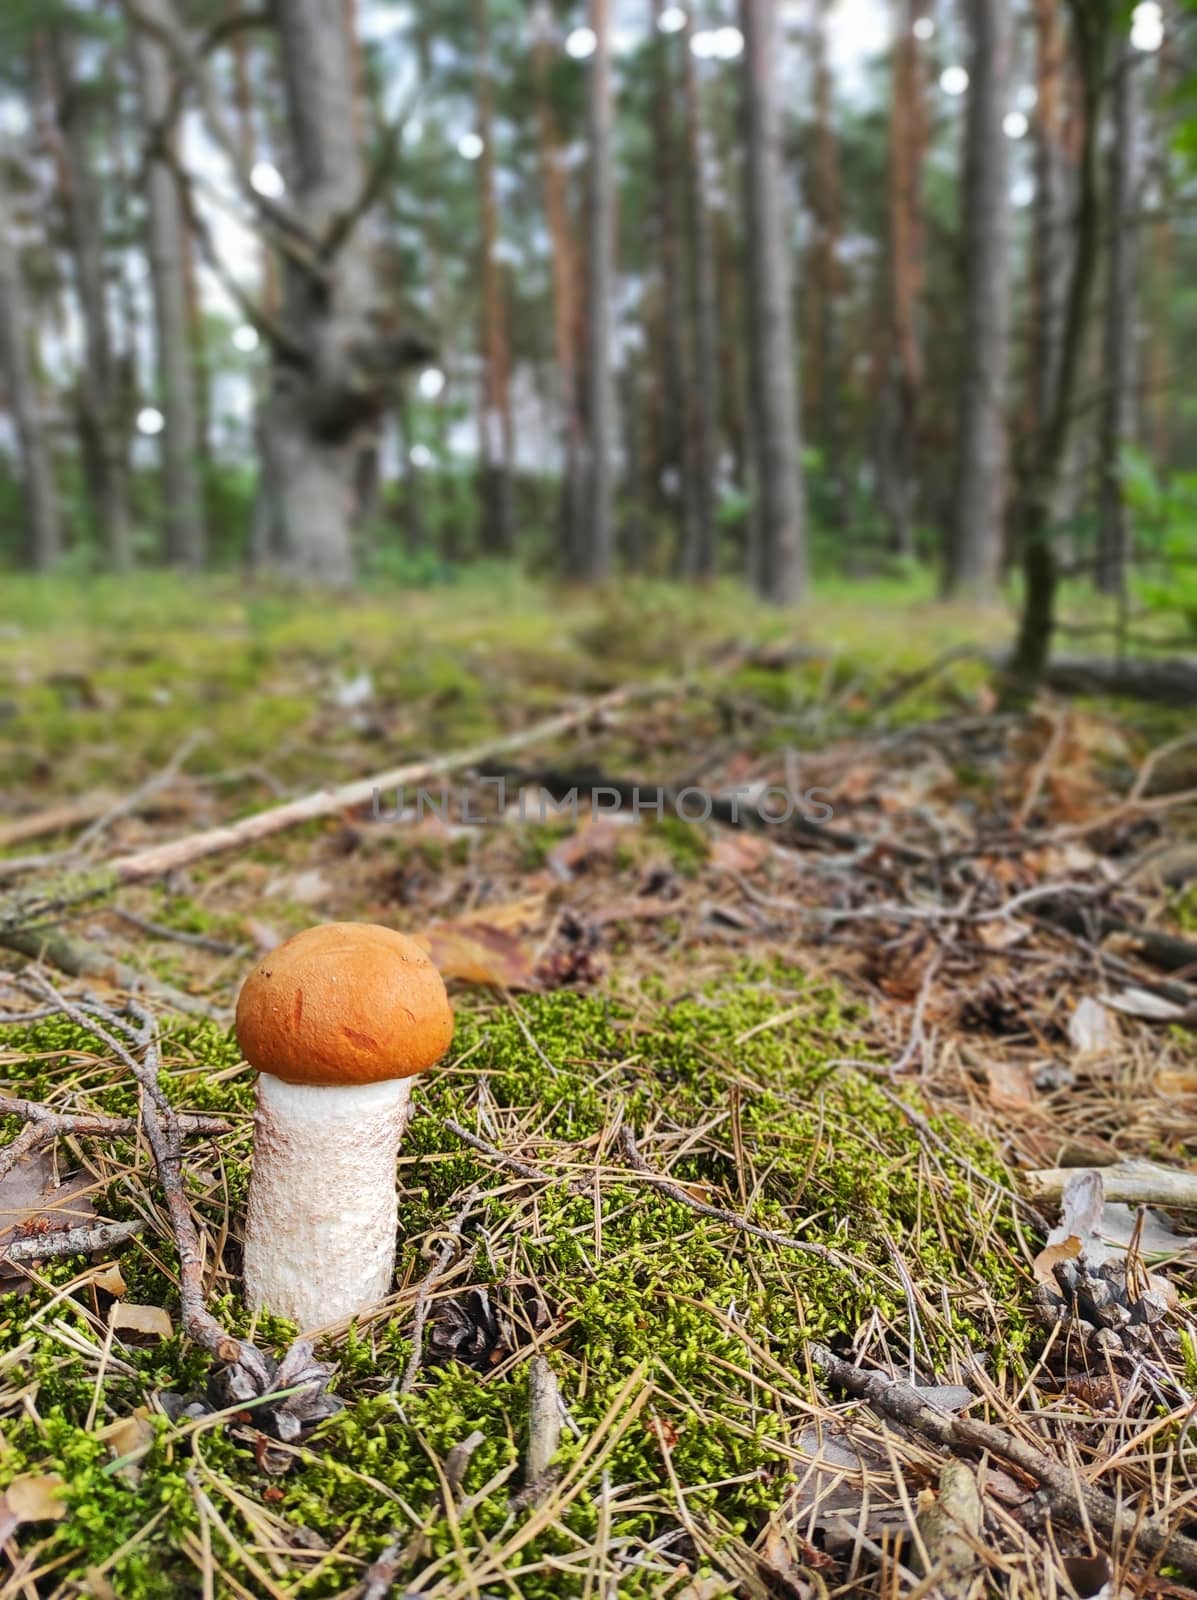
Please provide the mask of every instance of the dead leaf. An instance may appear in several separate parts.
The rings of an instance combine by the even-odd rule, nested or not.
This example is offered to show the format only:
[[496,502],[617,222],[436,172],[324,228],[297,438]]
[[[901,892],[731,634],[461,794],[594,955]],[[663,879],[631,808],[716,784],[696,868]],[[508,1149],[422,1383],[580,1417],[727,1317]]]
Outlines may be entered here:
[[112,1262],[97,1271],[92,1278],[92,1282],[95,1287],[115,1297],[121,1297],[126,1291],[127,1286],[122,1274],[118,1263]]
[[621,828],[611,818],[597,817],[586,821],[573,833],[557,843],[548,854],[547,863],[554,876],[563,881],[567,881],[583,868],[595,861],[608,859],[615,854]]
[[985,1064],[989,1084],[990,1104],[997,1110],[1023,1110],[1032,1104],[1035,1098],[1034,1084],[1030,1067],[1025,1063],[1004,1059],[998,1059]]
[[[121,1462],[120,1473],[124,1474],[153,1447],[156,1436],[155,1430],[149,1419],[148,1409],[142,1405],[129,1415],[118,1419],[104,1428],[97,1431],[97,1436],[105,1441],[114,1459]],[[137,1477],[136,1473],[129,1472],[129,1477]]]
[[267,886],[267,896],[284,898],[298,904],[315,906],[325,902],[335,886],[317,869],[311,869],[292,876],[275,880]]
[[413,936],[427,951],[442,977],[488,987],[528,990],[538,987],[535,972],[536,951],[516,933],[489,920],[464,920],[431,924],[423,933]]
[[13,1479],[4,1492],[3,1500],[7,1511],[19,1523],[63,1520],[67,1515],[67,1507],[60,1495],[67,1485],[59,1473],[45,1474],[28,1474]]
[[1075,1050],[1083,1054],[1103,1053],[1116,1049],[1122,1040],[1116,1020],[1102,1002],[1091,996],[1086,996],[1078,1003],[1069,1020],[1068,1029],[1070,1040]]
[[1122,1014],[1151,1021],[1168,1022],[1185,1019],[1191,1014],[1187,1008],[1151,991],[1135,987],[1129,987],[1115,995],[1107,997],[1103,1002],[1106,1007]]
[[1016,946],[1024,941],[1031,931],[1028,925],[1011,918],[999,918],[978,924],[976,930],[978,941],[988,949],[998,951]]
[[1069,1180],[1063,1192],[1061,1221],[1049,1234],[1044,1248],[1034,1260],[1033,1270],[1038,1281],[1050,1285],[1054,1283],[1053,1268],[1059,1262],[1078,1258],[1084,1248],[1093,1241],[1104,1207],[1104,1189],[1100,1171],[1093,1169],[1080,1169]]
[[244,923],[245,927],[257,950],[264,954],[270,952],[283,942],[284,935],[273,926],[255,918],[247,917]]
[[130,1331],[164,1339],[171,1338],[174,1330],[170,1315],[164,1308],[116,1301],[111,1308],[109,1315],[113,1329]]
[[771,846],[767,840],[758,835],[742,832],[738,833],[721,833],[713,840],[710,850],[710,859],[713,865],[725,870],[747,875],[755,871],[771,856]]
[[48,1234],[80,1225],[95,1216],[94,1207],[84,1191],[91,1186],[86,1174],[78,1174],[62,1184],[56,1184],[57,1164],[52,1149],[46,1147],[26,1155],[0,1182],[0,1253],[14,1238]]

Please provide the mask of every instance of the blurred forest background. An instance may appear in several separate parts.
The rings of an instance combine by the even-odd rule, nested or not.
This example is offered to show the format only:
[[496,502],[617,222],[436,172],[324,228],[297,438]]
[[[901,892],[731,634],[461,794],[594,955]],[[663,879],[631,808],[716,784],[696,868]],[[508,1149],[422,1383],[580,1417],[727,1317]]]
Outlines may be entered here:
[[1036,678],[1051,646],[1061,579],[1112,602],[1081,626],[1121,642],[1184,645],[1197,631],[1197,415],[1184,378],[1196,356],[1194,6],[1172,0],[590,0],[589,6],[537,0],[272,0],[6,0],[0,74],[0,557],[12,568],[254,568],[323,584],[452,582],[467,564],[516,558],[533,571],[596,583],[627,571],[694,582],[739,575],[767,601],[794,603],[820,571],[855,577],[933,569],[945,594],[989,597],[1022,570],[1018,671]]

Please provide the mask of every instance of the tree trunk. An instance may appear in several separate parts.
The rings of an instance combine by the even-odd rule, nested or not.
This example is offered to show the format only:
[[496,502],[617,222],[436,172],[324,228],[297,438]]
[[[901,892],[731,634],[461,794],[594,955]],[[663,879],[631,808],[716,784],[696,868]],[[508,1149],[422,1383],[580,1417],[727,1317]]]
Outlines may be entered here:
[[[206,543],[198,469],[200,450],[197,404],[184,276],[184,222],[176,175],[168,158],[152,148],[148,165],[149,249],[153,284],[160,400],[165,422],[163,437],[163,488],[168,560],[193,572],[204,568]],[[172,71],[165,48],[143,29],[136,34],[144,125],[154,142],[170,105]],[[169,26],[170,14],[162,0],[140,0],[144,14]]]
[[1098,125],[1117,0],[1070,0],[1081,103],[1079,108],[1081,137],[1074,251],[1069,280],[1056,389],[1042,427],[1037,433],[1022,492],[1023,598],[1018,636],[1010,666],[1004,700],[1010,705],[1025,700],[1041,682],[1049,659],[1054,629],[1058,572],[1052,534],[1052,507],[1071,439],[1075,391],[1082,358],[1099,247],[1100,203],[1096,167]]
[[[289,256],[284,263],[282,321],[293,343],[305,353],[301,361],[285,350],[276,351],[266,423],[271,437],[285,572],[300,581],[344,587],[357,576],[354,544],[359,460],[374,443],[385,400],[385,380],[402,362],[381,326],[371,252],[360,220],[333,249],[324,251],[319,266]],[[356,130],[352,49],[346,30],[343,0],[277,0],[274,6],[289,131],[289,201],[308,238],[319,241],[362,193],[364,177]]]
[[1002,127],[1011,81],[1013,14],[1008,0],[969,0],[972,40],[963,191],[966,280],[964,366],[954,502],[949,537],[946,589],[951,594],[989,595],[996,585],[1002,550],[1008,449],[1006,405],[1010,344],[1011,292],[1007,141]]
[[[658,450],[647,453],[648,504],[677,509],[680,495],[681,537],[676,549],[676,570],[689,573],[694,567],[699,539],[693,473],[693,385],[687,338],[687,262],[681,247],[678,179],[677,90],[669,40],[658,31],[657,20],[667,0],[650,0],[649,8],[654,74],[652,101],[653,171],[652,222],[656,266],[655,325],[649,373],[660,378],[661,420]],[[634,439],[639,431],[629,418],[625,421],[625,438]]]
[[1044,423],[1057,385],[1064,310],[1061,289],[1066,282],[1068,251],[1066,196],[1068,177],[1062,98],[1064,83],[1065,49],[1058,0],[1033,0],[1036,38],[1036,101],[1034,117],[1035,159],[1035,200],[1033,220],[1032,257],[1029,423],[1032,432]]
[[915,552],[914,518],[917,489],[917,442],[918,408],[923,376],[921,305],[925,273],[922,180],[927,141],[927,118],[921,54],[913,25],[925,14],[926,0],[897,0],[889,149],[887,280],[890,348],[883,378],[884,401],[881,420],[887,491],[885,498],[894,551],[907,557]]
[[810,352],[815,371],[810,382],[820,402],[806,414],[817,418],[816,439],[821,451],[823,471],[828,486],[832,526],[842,530],[848,515],[848,487],[844,470],[841,414],[842,376],[839,371],[838,302],[840,283],[839,243],[842,227],[839,158],[834,128],[833,87],[828,52],[828,13],[834,0],[819,0],[811,36],[814,74],[814,143],[810,188],[810,207],[814,224],[809,301],[813,331]]
[[25,297],[20,257],[8,199],[3,187],[3,165],[0,161],[0,370],[19,446],[27,528],[27,557],[31,567],[42,572],[53,567],[62,553],[62,532],[49,451],[42,423],[36,386],[27,344],[32,326]]
[[579,550],[584,510],[584,486],[582,482],[583,426],[579,403],[578,357],[580,302],[577,287],[579,273],[577,247],[571,221],[566,168],[559,130],[550,95],[550,84],[552,12],[545,4],[535,11],[533,64],[535,77],[544,204],[550,239],[553,306],[553,338],[562,429],[565,470],[562,501],[563,538],[562,543],[563,566],[576,573],[581,570]]
[[616,234],[616,204],[613,170],[613,102],[610,44],[609,0],[590,0],[590,24],[598,41],[590,63],[589,121],[590,157],[588,403],[586,541],[583,572],[593,582],[604,582],[612,575],[615,552],[614,488],[617,411],[612,332]]
[[746,236],[747,338],[750,354],[750,384],[756,495],[759,505],[759,548],[755,581],[762,598],[781,605],[799,601],[806,586],[807,569],[796,361],[788,264],[790,253],[783,191],[779,122],[774,77],[777,55],[774,0],[740,0],[741,29],[745,42],[742,71],[747,229]]
[[482,243],[481,251],[483,384],[480,423],[480,450],[481,548],[489,555],[510,555],[514,541],[514,515],[512,493],[513,426],[510,392],[510,361],[506,304],[500,264],[496,253],[499,233],[494,150],[494,72],[490,56],[488,0],[475,0],[477,67],[476,87],[478,132],[484,146],[478,164]]
[[95,518],[113,570],[128,571],[133,561],[128,495],[127,424],[118,371],[113,355],[106,289],[101,201],[92,160],[88,92],[73,69],[70,39],[62,29],[55,29],[49,37],[52,92],[59,131],[59,173],[83,329],[85,362],[82,383],[84,465]]
[[1100,476],[1096,584],[1102,593],[1121,596],[1125,592],[1129,539],[1128,518],[1122,480],[1121,453],[1134,434],[1137,338],[1138,209],[1140,201],[1140,55],[1127,40],[1118,59],[1109,152],[1107,189],[1109,214],[1103,342],[1102,400],[1099,427]]
[[692,470],[696,544],[687,575],[703,581],[713,575],[717,562],[717,522],[716,479],[719,445],[720,369],[718,347],[718,306],[715,256],[704,169],[702,108],[695,60],[691,49],[692,25],[689,19],[682,33],[682,79],[685,132],[684,144],[687,252],[691,267],[690,306],[694,383]]

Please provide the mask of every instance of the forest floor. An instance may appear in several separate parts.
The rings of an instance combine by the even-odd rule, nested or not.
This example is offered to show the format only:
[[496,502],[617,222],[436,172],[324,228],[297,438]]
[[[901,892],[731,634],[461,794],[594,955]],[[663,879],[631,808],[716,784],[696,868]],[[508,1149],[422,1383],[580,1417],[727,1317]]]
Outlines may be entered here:
[[[605,1597],[1197,1594],[1197,1343],[1193,1330],[1197,1119],[1197,738],[1185,713],[1046,697],[1025,714],[998,714],[982,650],[1002,645],[1009,618],[950,612],[907,590],[830,591],[801,619],[758,611],[737,595],[638,587],[606,600],[553,596],[500,573],[483,585],[313,607],[234,583],[11,587],[0,622],[0,1066],[4,1095],[36,1104],[7,1118],[0,1162],[0,1597]],[[240,1303],[239,1243],[250,1157],[253,1081],[229,1028],[238,984],[261,953],[313,921],[380,921],[421,937],[448,978],[459,1024],[450,1057],[420,1082],[400,1161],[400,1253],[394,1291],[354,1325],[316,1329],[317,1366],[293,1359],[257,1393],[241,1388],[183,1329],[178,1223],[150,1147],[145,1032],[128,1006],[131,988],[158,1030],[160,1112],[221,1119],[185,1137],[181,1189],[199,1235],[195,1277],[221,1329],[279,1361],[297,1331]],[[445,814],[393,820],[357,803],[11,927],[4,895],[277,806],[294,796],[482,745],[580,707],[574,728],[453,771]],[[719,797],[718,815],[692,822],[650,808],[659,788]],[[641,794],[640,816],[587,806],[593,785]],[[98,1229],[86,1254],[57,1252],[75,1227]],[[39,1108],[123,1124],[47,1124]],[[579,786],[580,810],[540,808]]]

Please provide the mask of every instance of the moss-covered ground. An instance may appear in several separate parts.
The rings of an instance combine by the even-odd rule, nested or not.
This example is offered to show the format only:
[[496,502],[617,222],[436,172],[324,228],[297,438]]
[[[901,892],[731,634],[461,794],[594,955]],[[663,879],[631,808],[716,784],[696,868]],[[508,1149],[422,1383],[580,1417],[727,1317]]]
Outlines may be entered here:
[[[938,1471],[934,1453],[890,1434],[844,1492],[869,1542],[845,1553],[801,1506],[821,1439],[862,1424],[813,1377],[812,1338],[920,1382],[967,1384],[984,1414],[1010,1425],[1031,1406],[1038,1437],[1090,1466],[1120,1451],[1120,1491],[1155,1498],[1186,1463],[1141,1447],[1172,1389],[1138,1390],[1112,1422],[1102,1394],[1046,1382],[1031,1263],[1042,1242],[1018,1193],[1018,1166],[1137,1153],[1182,1162],[1196,1142],[1192,1034],[1124,1019],[1117,1052],[1077,1057],[1069,1020],[1100,980],[1094,956],[995,906],[1054,877],[1109,882],[1184,825],[1164,809],[1089,838],[1082,825],[1126,793],[1148,752],[1183,731],[1183,719],[1052,707],[1010,722],[995,718],[985,664],[962,657],[920,674],[942,649],[1002,643],[1005,619],[937,610],[926,591],[829,592],[801,619],[760,612],[729,587],[693,597],[650,584],[603,597],[549,594],[499,572],[480,585],[322,605],[217,580],[196,589],[158,578],[121,588],[13,585],[0,620],[0,831],[68,801],[138,797],[79,843],[82,821],[0,842],[0,873],[37,880],[10,858],[75,851],[72,870],[266,807],[280,798],[498,736],[588,694],[660,680],[661,693],[518,761],[669,783],[819,783],[832,795],[836,826],[879,844],[820,851],[794,831],[734,832],[667,819],[601,832],[564,821],[476,828],[372,824],[359,813],[310,824],[73,910],[63,930],[157,982],[166,1093],[178,1107],[226,1117],[228,1134],[188,1140],[185,1184],[202,1236],[208,1305],[226,1326],[280,1356],[295,1330],[248,1318],[240,1300],[239,1241],[249,1169],[253,1083],[228,1027],[231,1000],[255,950],[323,918],[378,920],[414,932],[479,920],[535,973],[529,994],[456,983],[453,1054],[421,1083],[399,1170],[402,1234],[394,1293],[355,1325],[322,1331],[342,1410],[296,1444],[266,1438],[253,1407],[210,1410],[210,1359],[181,1337],[175,1251],[143,1140],[59,1139],[53,1175],[74,1177],[99,1218],[145,1224],[122,1251],[7,1268],[0,1291],[0,1488],[38,1496],[37,1515],[0,1529],[13,1569],[0,1600],[360,1596],[379,1553],[398,1549],[390,1592],[432,1599],[626,1595],[676,1600],[829,1591],[895,1594],[914,1584],[882,1549]],[[0,1088],[63,1109],[135,1113],[136,1089],[102,1041],[59,1017],[0,1031]],[[1025,1595],[1061,1592],[1034,1521],[1002,1504],[987,1524],[996,1582],[1014,1572]],[[550,1480],[525,1492],[530,1372],[535,1357],[549,1361],[565,1408]],[[1191,930],[1191,890],[1180,885],[1118,908]],[[117,1305],[165,1309],[171,1334],[122,1327]],[[414,1381],[406,1385],[422,1284],[432,1293]],[[992,924],[937,923],[941,904],[982,909]],[[622,1130],[631,1129],[651,1174],[632,1167]],[[498,1156],[463,1143],[446,1122],[472,1129]],[[887,921],[876,907],[906,900],[914,914]],[[170,994],[211,1013],[180,1021]],[[143,789],[176,756],[180,775]]]
[[[996,1345],[999,1368],[1022,1370],[1025,1276],[1016,1220],[999,1190],[977,1194],[977,1181],[1009,1179],[986,1144],[949,1117],[933,1146],[864,1073],[827,1067],[854,1032],[836,993],[778,967],[738,971],[719,988],[670,999],[654,984],[600,997],[563,993],[463,1011],[452,1058],[423,1082],[401,1163],[403,1243],[395,1302],[329,1343],[346,1409],[320,1426],[280,1478],[262,1471],[252,1422],[167,1421],[157,1397],[203,1386],[205,1362],[178,1339],[104,1342],[111,1297],[79,1263],[48,1265],[2,1303],[5,1399],[0,1478],[59,1473],[67,1515],[49,1531],[37,1558],[59,1586],[98,1570],[122,1599],[203,1592],[194,1554],[207,1540],[227,1581],[251,1592],[285,1549],[287,1594],[341,1595],[397,1533],[427,1532],[403,1581],[422,1594],[433,1578],[464,1594],[483,1572],[531,1597],[581,1593],[600,1514],[622,1594],[651,1595],[677,1563],[665,1536],[679,1528],[679,1502],[720,1541],[749,1539],[787,1494],[803,1413],[806,1339],[883,1328],[915,1348],[923,1371],[956,1372]],[[237,1234],[248,1171],[252,1083],[231,1037],[204,1023],[168,1033],[164,1082],[178,1107],[228,1113],[235,1131],[195,1153],[188,1186],[208,1237],[215,1301],[228,1326],[249,1332],[235,1292]],[[134,1098],[100,1042],[63,1018],[4,1033],[4,1076],[13,1093],[123,1115]],[[409,1357],[414,1284],[425,1274],[427,1249],[476,1185],[458,1263],[441,1295],[469,1307],[471,1290],[486,1290],[493,1320],[472,1363],[428,1361],[409,1394],[395,1394]],[[555,1484],[540,1510],[511,1511],[527,1429],[527,1357],[537,1349],[550,1357],[570,1419]],[[626,1169],[614,1140],[619,1125],[636,1128],[642,1152],[679,1182],[768,1229],[832,1248],[833,1259],[814,1259],[697,1214]],[[171,1244],[155,1226],[121,1258],[125,1300],[177,1310]],[[103,1212],[117,1219],[153,1211],[133,1142],[84,1157],[102,1182]],[[451,1116],[544,1170],[544,1183],[520,1182],[445,1131]],[[471,1456],[458,1509],[447,1513],[439,1471],[448,1453],[477,1430],[484,1437]],[[142,1413],[152,1431],[128,1460],[127,1434],[111,1425]],[[256,1336],[284,1344],[289,1330],[274,1324]]]

